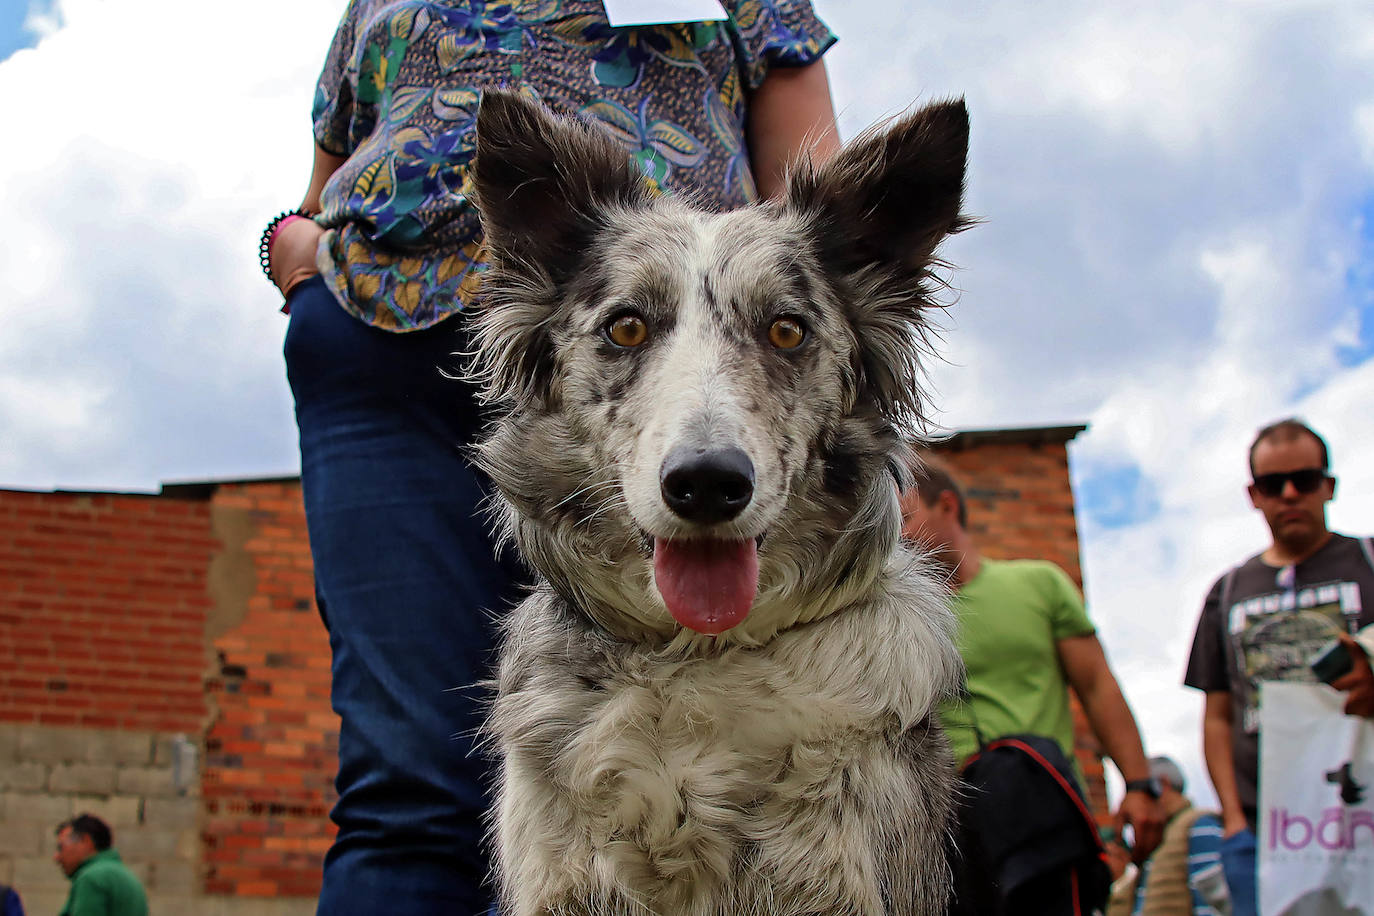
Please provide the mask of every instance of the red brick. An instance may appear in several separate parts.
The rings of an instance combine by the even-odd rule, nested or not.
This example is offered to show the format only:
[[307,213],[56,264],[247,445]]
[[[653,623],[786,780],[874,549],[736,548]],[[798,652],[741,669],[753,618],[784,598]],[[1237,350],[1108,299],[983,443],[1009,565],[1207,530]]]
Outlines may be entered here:
[[246,880],[238,882],[233,892],[238,896],[255,897],[274,897],[278,893],[278,882],[255,880]]

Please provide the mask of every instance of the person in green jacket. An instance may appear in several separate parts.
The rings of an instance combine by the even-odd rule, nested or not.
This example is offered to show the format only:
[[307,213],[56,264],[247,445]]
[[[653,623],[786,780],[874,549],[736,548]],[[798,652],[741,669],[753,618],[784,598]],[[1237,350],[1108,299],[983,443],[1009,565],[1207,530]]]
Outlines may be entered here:
[[72,882],[69,896],[60,916],[149,916],[145,892],[139,881],[123,863],[117,851],[112,848],[112,832],[101,819],[89,814],[82,814],[58,826],[55,860]]

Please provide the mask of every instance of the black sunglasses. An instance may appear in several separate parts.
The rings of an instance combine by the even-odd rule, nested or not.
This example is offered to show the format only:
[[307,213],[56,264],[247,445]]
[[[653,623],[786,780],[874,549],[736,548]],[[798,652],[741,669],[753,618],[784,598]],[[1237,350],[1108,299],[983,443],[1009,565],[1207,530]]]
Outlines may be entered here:
[[1279,497],[1290,480],[1299,494],[1309,494],[1315,491],[1329,478],[1326,469],[1308,468],[1299,470],[1256,475],[1253,482],[1255,489],[1264,496],[1272,498]]

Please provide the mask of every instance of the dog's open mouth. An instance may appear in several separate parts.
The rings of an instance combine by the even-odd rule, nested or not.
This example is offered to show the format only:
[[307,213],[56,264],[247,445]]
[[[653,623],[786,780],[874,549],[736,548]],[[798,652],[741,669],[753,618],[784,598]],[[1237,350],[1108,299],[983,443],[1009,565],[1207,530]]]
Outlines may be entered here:
[[716,635],[737,626],[749,613],[757,591],[758,579],[757,539],[727,540],[708,539],[692,540],[674,540],[655,538],[653,544],[654,577],[656,585],[671,615],[682,625],[703,634]]

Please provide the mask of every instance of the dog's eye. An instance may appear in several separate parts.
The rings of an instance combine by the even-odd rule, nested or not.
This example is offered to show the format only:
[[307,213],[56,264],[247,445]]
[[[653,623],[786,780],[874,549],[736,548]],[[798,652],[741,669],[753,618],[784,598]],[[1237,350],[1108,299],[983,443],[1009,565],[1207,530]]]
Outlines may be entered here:
[[648,338],[648,327],[642,317],[633,313],[622,313],[613,319],[606,327],[606,333],[611,342],[620,347],[631,348],[640,347]]
[[806,334],[804,326],[797,320],[789,318],[779,318],[774,320],[768,331],[769,342],[778,349],[793,349],[799,346],[805,339]]

